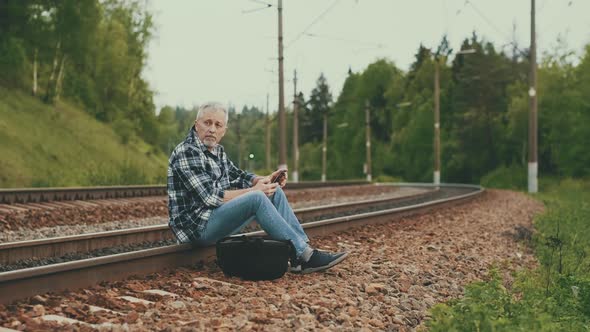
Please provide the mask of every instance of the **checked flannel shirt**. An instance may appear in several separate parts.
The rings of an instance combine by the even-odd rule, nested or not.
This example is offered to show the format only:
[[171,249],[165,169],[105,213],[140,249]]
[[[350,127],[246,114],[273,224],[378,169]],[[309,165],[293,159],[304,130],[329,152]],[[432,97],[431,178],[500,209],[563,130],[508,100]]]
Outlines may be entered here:
[[244,171],[236,167],[228,158],[221,145],[217,145],[211,153],[198,137],[194,127],[191,127],[185,140],[176,147],[170,156],[167,174],[168,205],[169,211],[169,225],[179,242],[189,242],[199,238],[200,234],[205,228],[212,211],[223,203],[224,191],[230,189],[242,189],[251,187],[255,175]]

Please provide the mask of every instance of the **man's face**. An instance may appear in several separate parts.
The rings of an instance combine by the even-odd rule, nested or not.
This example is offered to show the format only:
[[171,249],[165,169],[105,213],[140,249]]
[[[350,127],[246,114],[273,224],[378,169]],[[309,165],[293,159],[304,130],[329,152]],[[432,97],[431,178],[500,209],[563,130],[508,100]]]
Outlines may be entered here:
[[202,113],[200,118],[195,121],[195,126],[197,134],[200,140],[207,146],[210,151],[219,143],[221,139],[224,135],[226,130],[225,113],[221,111],[210,111]]

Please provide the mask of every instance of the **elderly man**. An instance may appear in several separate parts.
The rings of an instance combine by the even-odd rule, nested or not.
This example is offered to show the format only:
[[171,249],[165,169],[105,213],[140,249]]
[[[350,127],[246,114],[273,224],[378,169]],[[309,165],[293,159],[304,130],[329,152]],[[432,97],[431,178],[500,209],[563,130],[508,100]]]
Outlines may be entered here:
[[200,107],[194,125],[189,131],[186,139],[175,148],[170,157],[168,171],[169,225],[178,240],[204,246],[213,244],[221,238],[235,234],[255,219],[271,238],[290,241],[295,249],[296,257],[291,262],[291,271],[295,272],[308,273],[327,269],[339,263],[347,256],[347,252],[331,253],[314,249],[308,244],[309,240],[293,212],[282,189],[286,183],[286,176],[274,183],[270,180],[282,174],[280,169],[267,176],[257,176],[236,167],[228,157],[219,143],[227,130],[228,112],[220,103],[209,103]]

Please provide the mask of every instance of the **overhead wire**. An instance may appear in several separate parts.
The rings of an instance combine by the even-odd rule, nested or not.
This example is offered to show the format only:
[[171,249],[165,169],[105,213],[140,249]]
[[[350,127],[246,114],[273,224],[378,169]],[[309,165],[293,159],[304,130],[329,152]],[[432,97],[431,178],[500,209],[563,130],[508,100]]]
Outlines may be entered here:
[[460,15],[465,8],[466,6],[469,2],[470,1],[466,0],[465,1],[462,8],[458,9],[456,13],[456,16]]
[[272,7],[272,4],[269,3],[264,1],[258,0],[250,0],[250,2],[252,2],[265,5],[264,7],[260,7],[252,9],[246,10],[242,10],[241,13],[243,14],[255,12],[259,11]]
[[269,7],[273,5],[269,3],[264,1],[258,0],[250,0],[248,1],[253,2],[255,3],[267,5],[267,7]]
[[284,47],[287,48],[297,41],[298,40],[312,27],[316,24],[328,13],[342,0],[334,0],[330,6],[325,10],[317,17],[304,29],[293,39]]
[[[244,14],[260,11],[266,9],[267,9],[273,6],[272,4],[265,1],[259,0],[248,0],[251,2],[264,5],[264,7],[260,7],[247,10],[242,10],[241,13]],[[277,82],[271,79],[267,83],[267,89],[266,87],[267,92],[270,91],[270,87],[271,85],[275,86]],[[269,70],[265,66],[264,71],[269,73],[276,74],[273,70]],[[274,94],[269,94],[275,97],[277,93],[272,93]],[[263,37],[266,38],[277,38],[275,37]],[[273,61],[277,58],[272,58]]]
[[469,4],[474,11],[491,27],[502,35],[505,39],[506,40],[510,40],[506,45],[510,45],[517,51],[522,55],[526,55],[527,53],[518,46],[515,41],[511,40],[512,38],[503,30],[501,29],[490,20],[487,16],[483,14],[483,12],[478,9],[472,1],[468,0],[466,0],[464,5]]
[[491,27],[501,34],[507,39],[510,39],[510,36],[504,31],[498,27],[485,15],[475,6],[472,1],[467,0],[466,3],[470,5],[479,16]]
[[271,6],[266,6],[268,7],[261,7],[248,10],[242,10],[241,13],[244,14],[260,11],[266,9],[270,7]]
[[386,44],[367,41],[351,39],[344,38],[336,36],[331,36],[319,34],[311,33],[305,33],[304,35],[309,37],[330,40],[338,41],[342,42],[351,43],[370,45],[372,45],[378,47],[383,47],[387,45],[384,45]]
[[445,34],[449,35],[449,20],[448,15],[447,0],[443,0],[442,4],[443,6],[444,17],[445,29]]
[[450,34],[455,24],[458,20],[457,17],[461,14],[468,3],[468,1],[464,2],[462,7],[456,10],[454,17],[449,24],[448,10],[449,12],[447,0],[445,0],[443,4],[444,4],[445,20],[445,34],[448,35]]
[[537,13],[541,13],[542,12],[549,1],[550,0],[544,0],[542,4],[540,6],[537,12]]
[[[506,32],[501,29],[492,22],[472,1],[466,0],[464,4],[469,4],[478,15],[491,27],[498,32],[507,40],[512,39],[506,33]],[[513,40],[506,44],[511,46],[523,56],[528,54],[518,46]],[[555,25],[558,20],[552,20],[550,24],[542,28],[537,30],[538,31],[538,35],[542,35],[549,28]],[[537,14],[541,12],[544,9],[548,2],[548,0],[546,0],[537,11]],[[571,0],[567,2],[567,7],[572,7],[573,2],[575,1]]]
[[[559,20],[554,19],[550,21],[552,22],[546,26],[542,27],[544,28],[539,29],[540,34],[541,34],[545,33],[548,29],[554,26],[558,21]],[[569,0],[571,1],[568,1],[567,7],[571,8],[573,3],[573,0]],[[568,28],[569,30],[569,27]]]

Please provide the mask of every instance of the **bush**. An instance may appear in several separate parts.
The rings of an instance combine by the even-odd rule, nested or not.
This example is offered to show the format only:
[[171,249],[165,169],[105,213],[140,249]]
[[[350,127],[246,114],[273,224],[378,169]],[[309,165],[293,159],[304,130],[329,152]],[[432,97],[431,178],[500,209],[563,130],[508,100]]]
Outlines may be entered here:
[[490,188],[521,190],[525,190],[527,187],[527,169],[524,167],[516,165],[512,165],[508,167],[502,166],[485,175],[480,182],[482,186]]
[[427,324],[431,331],[536,331],[555,331],[557,326],[551,321],[549,316],[531,305],[528,298],[519,300],[515,293],[505,288],[497,270],[491,270],[491,279],[487,282],[477,282],[466,286],[465,297],[460,300],[452,301],[448,304],[440,304],[432,308],[432,318]]
[[135,135],[135,131],[133,123],[129,119],[120,118],[115,120],[112,126],[115,132],[120,138],[123,145],[129,144],[133,139]]
[[373,182],[403,182],[400,178],[388,175],[380,175],[373,179]]
[[[120,165],[103,164],[92,167],[87,171],[83,180],[83,185],[90,186],[126,185],[144,185],[142,184],[152,183],[141,166],[128,161]],[[156,180],[162,183],[164,182],[162,178],[157,177]]]
[[[318,181],[321,179],[322,169],[322,148],[321,144],[306,143],[300,147],[300,157],[299,172],[301,181]],[[327,170],[328,174],[326,174],[327,180],[334,180],[333,175],[329,173],[329,170]]]
[[489,282],[474,283],[466,287],[465,298],[436,306],[432,310],[432,320],[427,323],[432,331],[588,331],[590,327],[590,223],[590,182],[578,180],[567,180],[559,182],[547,182],[548,192],[538,195],[546,204],[547,212],[534,219],[537,232],[534,238],[535,250],[541,264],[539,268],[521,273],[514,284],[513,290],[504,288],[497,272],[493,271]]
[[5,86],[12,87],[17,87],[21,88],[24,87],[23,77],[26,77],[25,73],[26,71],[26,55],[22,40],[12,37],[0,35],[0,83]]

